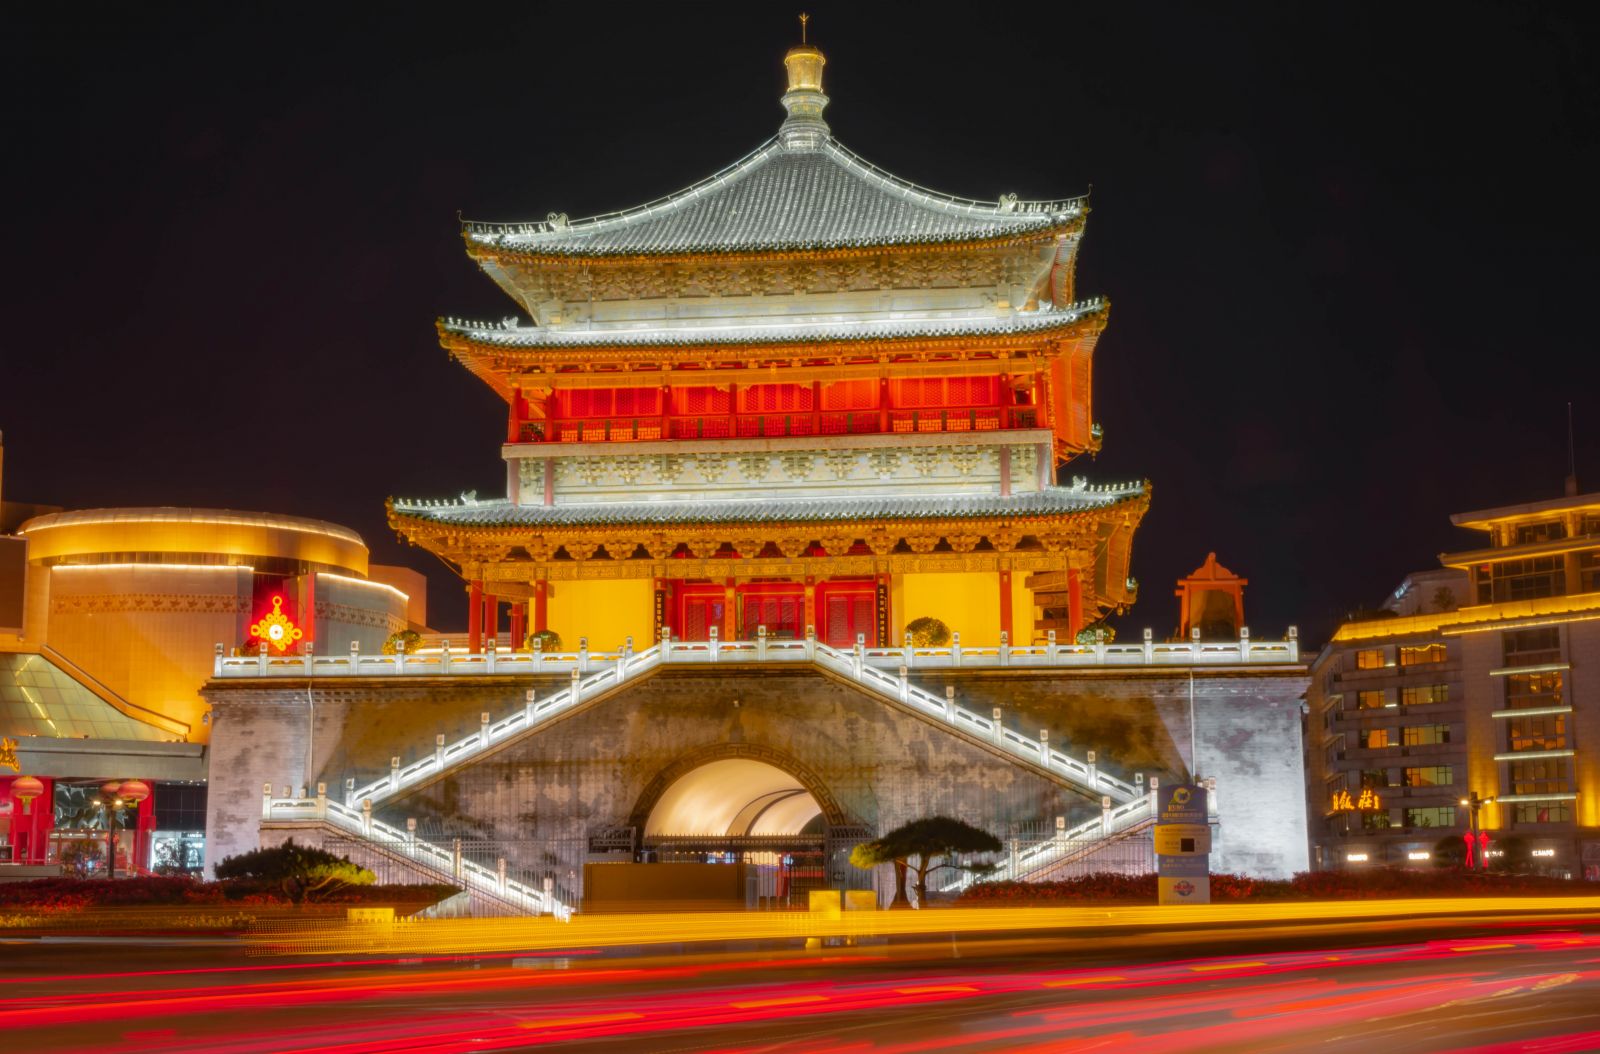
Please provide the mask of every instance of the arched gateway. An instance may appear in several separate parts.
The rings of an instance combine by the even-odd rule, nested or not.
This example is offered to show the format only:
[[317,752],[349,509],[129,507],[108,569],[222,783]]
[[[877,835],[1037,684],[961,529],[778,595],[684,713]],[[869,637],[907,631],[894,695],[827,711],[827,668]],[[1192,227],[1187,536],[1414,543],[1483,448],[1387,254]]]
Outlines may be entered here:
[[852,821],[819,775],[798,759],[769,747],[744,743],[719,743],[689,752],[662,769],[641,793],[629,817],[642,861],[681,863],[739,863],[748,866],[754,896],[788,901],[808,890],[847,880],[846,859],[850,846],[868,835],[865,828]]

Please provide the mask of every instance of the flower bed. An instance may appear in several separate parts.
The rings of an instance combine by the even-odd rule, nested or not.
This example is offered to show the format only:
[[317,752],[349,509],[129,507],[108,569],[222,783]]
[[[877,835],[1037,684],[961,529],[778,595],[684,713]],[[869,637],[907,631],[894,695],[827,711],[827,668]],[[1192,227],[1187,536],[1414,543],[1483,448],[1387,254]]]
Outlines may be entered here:
[[[169,906],[259,906],[288,905],[292,901],[278,888],[259,882],[241,880],[202,882],[180,877],[145,877],[115,880],[87,880],[67,878],[47,878],[15,883],[0,883],[0,914],[36,916],[98,908]],[[346,885],[317,898],[317,903],[328,905],[428,905],[460,892],[450,885]]]
[[[1266,880],[1231,874],[1214,874],[1209,877],[1212,903],[1260,901],[1382,899],[1467,896],[1576,896],[1600,894],[1600,884],[1529,875],[1481,874],[1447,869],[1433,870],[1377,869],[1365,871],[1303,872],[1288,880]],[[1097,873],[1066,881],[1036,883],[1007,882],[977,883],[960,896],[961,904],[1151,904],[1157,901],[1157,880],[1154,874],[1133,875]]]

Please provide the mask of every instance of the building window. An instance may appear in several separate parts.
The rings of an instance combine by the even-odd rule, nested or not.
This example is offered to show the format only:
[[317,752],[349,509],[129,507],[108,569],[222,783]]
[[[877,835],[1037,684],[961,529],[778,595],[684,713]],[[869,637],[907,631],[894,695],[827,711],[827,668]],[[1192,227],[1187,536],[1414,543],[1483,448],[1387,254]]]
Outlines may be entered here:
[[1572,818],[1572,803],[1568,801],[1516,802],[1513,818],[1515,824],[1519,826],[1532,824],[1563,823],[1570,822]]
[[1434,806],[1428,807],[1406,808],[1405,813],[1405,827],[1435,827],[1446,828],[1455,826],[1455,806]]
[[1537,758],[1510,762],[1509,767],[1509,777],[1513,793],[1517,795],[1534,795],[1567,793],[1571,791],[1569,758]]
[[1453,785],[1453,767],[1446,765],[1434,766],[1408,767],[1403,770],[1403,785],[1409,787],[1440,787]]
[[1511,718],[1508,722],[1508,749],[1513,751],[1534,750],[1554,750],[1566,748],[1565,724],[1566,714],[1551,714],[1528,717]]
[[1426,645],[1408,646],[1401,646],[1399,654],[1399,663],[1401,667],[1406,667],[1444,662],[1446,658],[1446,651],[1444,643],[1431,643]]
[[1363,729],[1358,732],[1358,743],[1360,747],[1369,749],[1376,748],[1384,748],[1397,745],[1394,739],[1392,730],[1385,728]]
[[1338,760],[1342,760],[1345,752],[1345,740],[1343,735],[1338,735],[1327,745],[1325,752],[1325,760],[1327,767],[1332,768]]
[[1502,639],[1504,664],[1509,667],[1520,667],[1558,663],[1561,657],[1561,648],[1559,627],[1552,626],[1506,632]]
[[1430,725],[1407,726],[1403,729],[1403,745],[1408,747],[1425,745],[1446,744],[1450,742],[1450,726],[1446,724],[1428,724]]
[[1493,567],[1493,600],[1499,602],[1557,596],[1565,593],[1564,560],[1559,555],[1504,562]]
[[1384,649],[1380,648],[1358,650],[1355,654],[1355,662],[1357,670],[1381,669],[1386,666]]
[[1424,705],[1448,702],[1448,684],[1435,684],[1431,685],[1407,687],[1401,689],[1401,703],[1406,706]]
[[1563,674],[1557,671],[1508,675],[1505,679],[1506,709],[1519,709],[1560,706],[1563,698]]
[[1361,818],[1361,827],[1365,830],[1379,830],[1386,829],[1392,826],[1391,817],[1387,810],[1371,812],[1364,812],[1359,814]]
[[1579,567],[1580,591],[1585,593],[1594,592],[1600,592],[1600,550],[1592,550],[1579,555]]
[[1380,790],[1389,786],[1388,769],[1379,769],[1373,770],[1369,769],[1360,771],[1360,789]]
[[1535,544],[1561,540],[1566,537],[1564,525],[1560,520],[1540,523],[1520,525],[1514,531],[1514,544]]
[[1357,692],[1358,709],[1381,709],[1387,706],[1386,692],[1382,690],[1366,690]]

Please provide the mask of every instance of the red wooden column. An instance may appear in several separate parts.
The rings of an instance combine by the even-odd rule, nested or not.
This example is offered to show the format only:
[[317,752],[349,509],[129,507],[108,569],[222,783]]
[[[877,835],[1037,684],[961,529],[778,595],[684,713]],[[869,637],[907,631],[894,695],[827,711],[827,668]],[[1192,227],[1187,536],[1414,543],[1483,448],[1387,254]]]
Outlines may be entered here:
[[1068,573],[1069,643],[1075,643],[1079,632],[1084,628],[1084,624],[1082,608],[1082,594],[1080,572],[1076,569],[1071,569]]
[[1000,629],[1006,636],[1008,643],[1014,646],[1018,644],[1015,638],[1013,628],[1012,573],[1009,569],[1001,569],[998,573],[1000,608]]
[[[802,632],[805,626],[815,628],[817,624],[816,617],[816,581],[814,576],[807,575],[804,580],[804,611]],[[820,630],[817,635],[821,637]]]
[[481,651],[482,639],[482,585],[480,581],[474,580],[469,583],[468,648],[470,654],[477,654]]
[[499,621],[499,602],[497,597],[492,594],[484,593],[484,621],[483,630],[485,638],[490,642],[497,642]]
[[732,577],[725,579],[724,598],[724,612],[722,634],[722,640],[729,641],[737,639],[737,602],[735,581]]
[[820,417],[822,410],[822,386],[820,380],[814,380],[812,386],[812,435],[821,434],[820,423]]
[[511,608],[510,631],[510,648],[517,651],[522,648],[527,635],[525,629],[525,620],[527,608],[527,603],[524,599],[512,602]]
[[885,433],[890,431],[889,417],[890,401],[890,385],[888,377],[881,377],[879,393],[879,431]]
[[544,578],[538,578],[534,583],[533,616],[533,633],[542,632],[548,630],[548,580]]
[[729,399],[728,420],[728,437],[736,437],[738,433],[737,423],[738,403],[738,384],[730,381],[728,388]]
[[523,419],[523,399],[519,390],[513,390],[510,397],[508,417],[507,443],[515,443],[520,440],[521,426]]

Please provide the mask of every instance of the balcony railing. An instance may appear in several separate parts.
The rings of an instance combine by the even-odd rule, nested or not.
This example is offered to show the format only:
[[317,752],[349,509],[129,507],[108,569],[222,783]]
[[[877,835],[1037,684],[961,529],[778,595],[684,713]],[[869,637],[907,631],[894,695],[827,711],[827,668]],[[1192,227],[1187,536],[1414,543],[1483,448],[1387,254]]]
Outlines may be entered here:
[[[955,632],[950,646],[916,647],[908,637],[900,647],[868,647],[858,638],[857,646],[864,665],[879,669],[1048,668],[1185,666],[1250,666],[1300,663],[1297,627],[1290,627],[1285,641],[1253,640],[1246,631],[1238,641],[1155,641],[1149,629],[1139,643],[1058,644],[1052,630],[1042,644],[1010,645],[1003,634],[999,646],[966,646]],[[272,656],[264,645],[258,655],[226,656],[220,644],[216,646],[213,675],[217,678],[396,676],[468,676],[522,674],[585,674],[632,660],[637,654],[631,636],[621,650],[591,650],[583,637],[576,652],[514,651],[500,649],[492,638],[483,653],[452,649],[449,643],[411,655],[362,654],[353,642],[348,654]],[[810,627],[803,639],[778,640],[760,627],[755,640],[690,641],[668,638],[661,642],[662,662],[773,663],[814,661],[819,643]]]
[[679,440],[874,434],[952,433],[1034,429],[1040,426],[1038,408],[1031,406],[1009,407],[974,407],[700,415],[696,416],[613,416],[524,422],[519,431],[520,443],[638,442],[668,439]]

